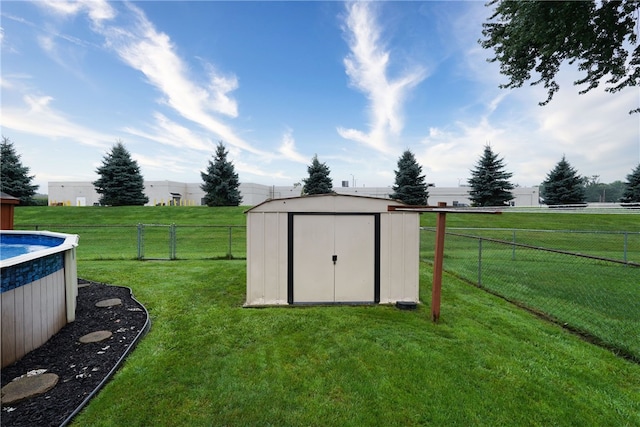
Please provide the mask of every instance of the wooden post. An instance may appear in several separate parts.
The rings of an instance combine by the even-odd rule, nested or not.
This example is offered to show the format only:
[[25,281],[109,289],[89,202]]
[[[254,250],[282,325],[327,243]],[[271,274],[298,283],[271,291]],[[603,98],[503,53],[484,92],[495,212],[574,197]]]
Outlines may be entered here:
[[[438,212],[437,215],[435,248],[433,272],[432,297],[432,320],[436,323],[439,319],[440,313],[441,293],[444,247],[446,220],[446,212]],[[446,202],[439,202],[437,207],[442,208],[446,207]]]
[[14,226],[14,206],[19,204],[19,199],[3,192],[0,195],[0,229],[5,230],[13,230]]
[[446,213],[485,214],[500,214],[500,211],[474,210],[447,209],[447,202],[439,202],[437,207],[429,206],[400,206],[388,205],[388,211],[399,211],[430,212],[437,213],[436,236],[433,270],[432,299],[432,320],[436,323],[439,319],[440,314],[441,296],[442,275],[443,269],[444,247],[446,222]]

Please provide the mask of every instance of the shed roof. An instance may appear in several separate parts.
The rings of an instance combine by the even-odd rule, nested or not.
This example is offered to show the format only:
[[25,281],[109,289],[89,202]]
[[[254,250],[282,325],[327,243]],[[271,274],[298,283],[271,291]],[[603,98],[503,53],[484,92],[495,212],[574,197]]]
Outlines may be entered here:
[[365,213],[374,212],[387,212],[389,205],[410,206],[394,199],[386,199],[377,197],[329,193],[330,194],[311,195],[287,198],[269,199],[245,211],[245,213],[258,212],[361,212]]
[[20,199],[13,196],[9,194],[4,192],[0,192],[0,200],[1,198],[3,204],[19,204]]

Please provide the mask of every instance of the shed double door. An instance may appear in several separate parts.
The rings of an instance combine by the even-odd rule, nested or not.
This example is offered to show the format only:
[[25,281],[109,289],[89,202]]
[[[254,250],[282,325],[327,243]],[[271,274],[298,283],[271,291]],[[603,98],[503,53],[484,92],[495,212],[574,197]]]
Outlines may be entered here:
[[375,223],[373,215],[295,215],[293,227],[293,302],[298,303],[370,302],[374,302],[375,288]]

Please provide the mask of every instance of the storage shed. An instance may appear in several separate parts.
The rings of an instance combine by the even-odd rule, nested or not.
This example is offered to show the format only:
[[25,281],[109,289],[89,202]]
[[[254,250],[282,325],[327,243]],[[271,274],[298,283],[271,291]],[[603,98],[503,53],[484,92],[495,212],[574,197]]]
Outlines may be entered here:
[[335,194],[330,194],[268,200],[247,210],[247,293],[245,306],[293,305],[298,304],[391,304],[400,301],[417,303],[419,288],[419,213],[408,211],[388,211],[388,205],[404,205],[396,200]]

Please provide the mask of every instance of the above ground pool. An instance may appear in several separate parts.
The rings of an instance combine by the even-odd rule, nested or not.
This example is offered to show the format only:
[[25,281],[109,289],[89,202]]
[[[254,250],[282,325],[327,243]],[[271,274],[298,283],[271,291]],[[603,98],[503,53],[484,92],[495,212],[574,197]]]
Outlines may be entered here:
[[77,290],[77,269],[76,250],[79,236],[45,231],[29,231],[1,230],[0,235],[0,272],[1,360],[3,368],[44,343],[67,323],[75,320],[75,314]]
[[58,246],[65,242],[65,238],[47,235],[19,234],[7,234],[3,232],[0,236],[0,260],[4,260],[22,255],[31,253]]

